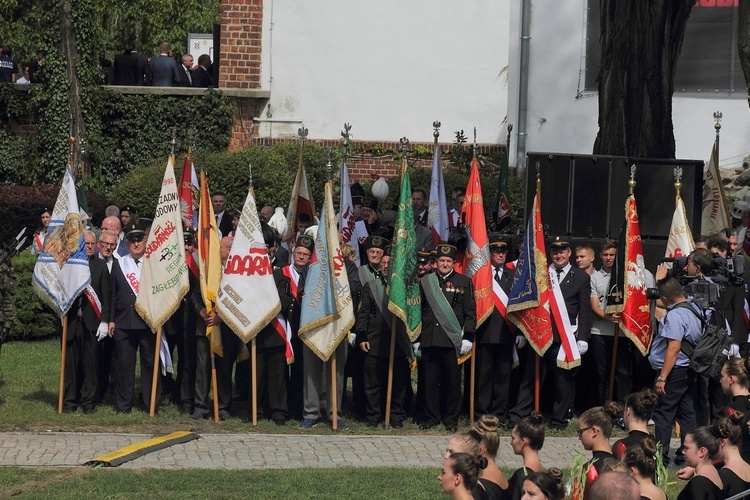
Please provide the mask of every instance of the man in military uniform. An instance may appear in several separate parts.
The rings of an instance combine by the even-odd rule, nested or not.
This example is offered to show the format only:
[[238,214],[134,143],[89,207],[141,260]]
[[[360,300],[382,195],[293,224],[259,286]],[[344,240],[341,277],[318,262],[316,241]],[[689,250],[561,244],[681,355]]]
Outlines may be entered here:
[[90,283],[74,302],[68,313],[69,326],[66,344],[65,375],[63,395],[63,411],[67,413],[75,411],[80,404],[83,408],[84,413],[94,413],[97,394],[99,350],[97,343],[107,337],[111,298],[110,275],[104,260],[96,257],[96,235],[89,230],[84,230],[85,249],[89,262],[91,277]]
[[509,408],[509,396],[511,372],[513,361],[514,341],[520,349],[527,342],[524,336],[515,334],[510,322],[506,318],[505,310],[507,306],[508,298],[513,281],[514,267],[508,267],[506,260],[510,247],[508,238],[498,233],[491,233],[489,237],[493,280],[493,300],[495,307],[489,318],[477,329],[476,342],[476,377],[475,412],[480,415],[485,414],[495,415],[502,423],[507,420]]
[[425,365],[425,406],[426,420],[419,428],[430,429],[442,421],[447,431],[456,431],[461,404],[461,379],[458,358],[470,351],[474,338],[476,326],[476,311],[472,281],[464,275],[454,272],[453,267],[457,250],[453,245],[441,244],[436,247],[437,257],[437,269],[435,273],[427,275],[420,280],[420,286],[422,293],[422,332],[414,349],[422,351],[422,361]]
[[[384,418],[386,398],[392,322],[392,315],[388,308],[388,298],[386,291],[391,247],[387,247],[381,261],[380,271],[376,277],[365,284],[363,288],[361,305],[358,312],[355,326],[358,347],[365,354],[363,363],[364,391],[366,398],[366,419],[369,427],[376,427]],[[394,354],[391,423],[394,428],[402,428],[405,415],[405,405],[406,387],[409,380],[408,357],[410,349],[403,322],[397,321],[397,340]]]
[[[586,272],[570,264],[572,252],[569,238],[558,236],[551,241],[550,248],[552,263],[549,267],[550,276],[554,281],[553,286],[559,286],[570,322],[576,331],[575,336],[579,352],[582,357],[588,349],[592,317],[590,276]],[[554,400],[552,418],[549,426],[554,429],[562,429],[568,426],[568,412],[572,403],[574,387],[574,374],[572,370],[559,367],[557,363],[558,351],[562,349],[561,336],[566,333],[559,331],[553,321],[553,342],[542,358],[540,364],[540,383],[543,383],[547,373],[551,371],[555,384],[555,395],[541,395]],[[527,356],[516,406],[511,410],[510,420],[513,425],[532,412],[534,399],[535,367],[534,357],[535,353],[532,349],[527,349]]]

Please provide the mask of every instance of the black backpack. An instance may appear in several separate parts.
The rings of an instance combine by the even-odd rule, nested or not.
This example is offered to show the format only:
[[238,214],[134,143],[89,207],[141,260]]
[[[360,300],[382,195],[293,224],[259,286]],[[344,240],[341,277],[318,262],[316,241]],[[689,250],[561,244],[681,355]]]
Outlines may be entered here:
[[728,359],[732,341],[726,329],[726,324],[723,314],[714,308],[709,308],[711,315],[707,320],[704,310],[699,314],[689,302],[680,302],[673,308],[682,308],[690,310],[701,322],[702,332],[698,343],[694,345],[686,339],[682,339],[681,350],[690,359],[689,368],[697,374],[715,378],[719,376],[723,366]]

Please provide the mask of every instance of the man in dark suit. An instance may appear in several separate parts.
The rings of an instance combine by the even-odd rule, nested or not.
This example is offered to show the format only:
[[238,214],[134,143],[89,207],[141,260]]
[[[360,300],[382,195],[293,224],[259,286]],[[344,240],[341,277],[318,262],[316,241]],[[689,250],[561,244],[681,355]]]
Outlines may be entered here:
[[226,210],[227,200],[225,194],[221,192],[215,192],[211,197],[211,201],[213,206],[214,212],[217,222],[217,226],[221,237],[229,236],[233,229],[232,222],[232,215]]
[[[569,238],[558,236],[551,241],[550,248],[552,263],[549,267],[550,276],[559,286],[570,322],[576,331],[575,338],[579,352],[583,356],[588,349],[592,317],[590,296],[591,292],[590,277],[586,272],[570,264],[572,252]],[[559,332],[553,321],[553,342],[542,358],[540,365],[540,384],[542,384],[547,373],[552,372],[555,390],[554,394],[542,394],[541,398],[554,399],[550,428],[562,429],[568,426],[568,412],[572,402],[574,386],[574,370],[559,367],[557,363],[558,352],[561,348],[561,336],[565,332]],[[527,356],[516,406],[511,410],[510,420],[513,425],[532,412],[534,399],[535,363],[533,349],[527,349]]]
[[[526,344],[525,336],[516,334],[505,314],[508,298],[513,281],[514,268],[507,265],[506,259],[510,249],[509,238],[499,233],[491,233],[489,237],[493,280],[493,300],[495,307],[489,318],[477,329],[476,342],[476,365],[475,414],[481,415],[485,414],[494,415],[502,422],[507,420],[509,409],[509,396],[511,372],[513,361],[514,341],[520,349]],[[468,393],[468,385],[464,388]]]
[[187,87],[192,87],[192,80],[193,64],[194,60],[192,55],[188,54],[184,54],[181,59],[182,61],[179,68],[180,69],[181,79],[180,86]]
[[[143,402],[146,407],[150,405],[156,336],[151,331],[147,325],[136,311],[134,306],[137,298],[144,255],[146,250],[145,231],[137,225],[126,234],[127,246],[130,253],[113,262],[111,277],[111,308],[109,328],[109,335],[114,336],[117,360],[116,411],[127,414],[132,410],[135,382],[135,369],[136,353],[140,350],[141,389],[143,397]],[[156,401],[157,407],[160,399],[160,380],[157,376]]]
[[437,272],[422,277],[420,284],[422,295],[422,332],[415,346],[415,352],[421,348],[423,362],[425,366],[425,409],[426,419],[419,429],[430,429],[442,421],[448,431],[456,431],[461,404],[461,375],[457,359],[471,350],[476,328],[476,309],[472,283],[469,278],[454,271],[453,266],[457,250],[453,245],[441,244],[437,246]]
[[90,284],[75,301],[68,313],[69,326],[68,330],[64,387],[64,406],[62,410],[66,413],[75,411],[80,404],[83,408],[83,412],[88,414],[94,412],[97,395],[99,347],[97,341],[107,337],[111,300],[110,277],[105,261],[95,255],[96,235],[87,229],[84,233],[85,246],[91,274]]
[[[363,286],[361,306],[358,310],[355,327],[358,348],[365,354],[363,363],[364,391],[366,402],[366,416],[369,427],[375,427],[384,419],[391,337],[392,315],[388,308],[388,297],[386,290],[391,247],[388,247],[382,257],[377,275]],[[406,387],[409,381],[408,357],[411,353],[403,322],[399,320],[397,324],[397,339],[394,353],[391,424],[394,428],[402,428],[405,416]]]
[[149,61],[147,56],[141,53],[141,43],[137,40],[133,40],[133,48],[131,55],[137,60],[137,81],[136,85],[140,86],[144,86],[150,83],[151,78],[149,68]]
[[211,72],[211,62],[209,54],[204,54],[198,57],[198,67],[193,70],[193,87],[213,87],[213,78]]
[[114,60],[112,85],[125,85],[134,86],[138,84],[138,61],[133,54],[134,46],[132,40],[125,41],[124,52],[115,56]]
[[171,46],[167,41],[160,44],[159,54],[150,61],[149,67],[152,86],[179,86],[182,78],[177,63],[171,56]]

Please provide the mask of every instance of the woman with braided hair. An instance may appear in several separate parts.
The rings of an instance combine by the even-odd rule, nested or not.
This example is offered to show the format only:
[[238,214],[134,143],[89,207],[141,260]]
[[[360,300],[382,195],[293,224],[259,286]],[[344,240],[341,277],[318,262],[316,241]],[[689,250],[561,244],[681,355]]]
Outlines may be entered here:
[[509,489],[513,500],[519,500],[522,495],[522,487],[525,478],[534,472],[541,472],[545,470],[539,458],[539,451],[543,447],[545,436],[544,420],[540,413],[532,411],[530,415],[520,420],[511,431],[511,446],[515,455],[521,455],[523,459],[523,466],[515,471],[509,481]]
[[655,407],[658,401],[658,396],[654,390],[650,388],[646,388],[638,392],[631,394],[627,397],[623,417],[624,424],[629,432],[628,436],[615,442],[612,447],[612,453],[617,459],[622,460],[626,450],[635,445],[639,444],[646,439],[649,438],[655,441],[654,437],[649,431],[648,426],[648,422],[651,418]]
[[716,500],[725,498],[723,491],[723,483],[713,462],[718,453],[721,441],[716,431],[710,427],[700,427],[686,434],[684,445],[685,449],[684,454],[687,465],[695,469],[695,474],[679,494],[676,500]]
[[666,494],[662,489],[655,485],[653,480],[656,467],[656,457],[657,447],[655,441],[651,438],[647,437],[637,444],[628,447],[622,460],[631,476],[639,483],[640,495],[641,500],[666,500]]
[[[742,412],[745,416],[750,416],[750,360],[739,358],[730,358],[723,366],[721,372],[720,384],[724,393],[730,396],[730,401],[725,408],[725,414],[730,415],[735,412]],[[742,435],[742,441],[740,450],[743,459],[750,464],[750,430],[746,422],[740,428]]]
[[750,465],[741,457],[740,448],[742,441],[741,426],[747,426],[747,418],[744,413],[737,411],[728,416],[717,419],[713,426],[716,432],[720,436],[721,442],[719,449],[719,457],[725,465],[719,470],[719,475],[723,483],[723,491],[727,498],[750,489]]
[[493,415],[484,415],[474,424],[470,431],[479,437],[479,442],[481,455],[487,460],[487,467],[483,469],[481,478],[479,478],[477,487],[484,490],[488,499],[511,499],[510,492],[509,483],[501,471],[496,464],[496,457],[500,442],[500,438],[498,433],[499,419]]

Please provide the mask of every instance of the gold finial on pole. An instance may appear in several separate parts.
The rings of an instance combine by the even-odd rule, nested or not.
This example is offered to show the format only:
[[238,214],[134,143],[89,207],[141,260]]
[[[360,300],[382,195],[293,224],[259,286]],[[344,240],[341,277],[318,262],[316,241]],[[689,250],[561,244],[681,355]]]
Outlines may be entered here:
[[170,143],[171,145],[171,155],[175,155],[175,149],[177,141],[176,139],[177,133],[177,127],[172,127],[172,139]]
[[349,123],[344,123],[344,131],[341,132],[341,136],[343,139],[342,143],[343,147],[343,162],[346,163],[348,159],[348,155],[350,142],[350,131],[352,127]]
[[327,162],[326,166],[327,178],[328,181],[332,181],[333,168],[332,161],[332,150],[330,147],[327,152]]
[[249,176],[249,188],[252,188],[253,186],[252,168],[252,164],[250,163],[248,164]]
[[676,196],[680,198],[681,185],[682,187],[681,179],[683,171],[682,167],[676,166],[673,170],[673,174],[675,179],[674,186],[676,192]]
[[635,177],[636,173],[636,166],[637,165],[633,164],[630,170],[631,172],[630,176],[630,180],[628,181],[629,189],[629,195],[634,195],[634,189],[636,185]]
[[476,128],[475,126],[473,130],[474,134],[473,151],[473,158],[477,159],[477,149],[478,151],[477,144],[477,135]]
[[537,193],[540,192],[541,188],[541,170],[540,163],[541,162],[537,161],[535,166],[536,168],[536,187]]
[[434,121],[433,124],[433,130],[434,128],[433,135],[435,144],[437,144],[440,133],[441,122],[439,121]]

